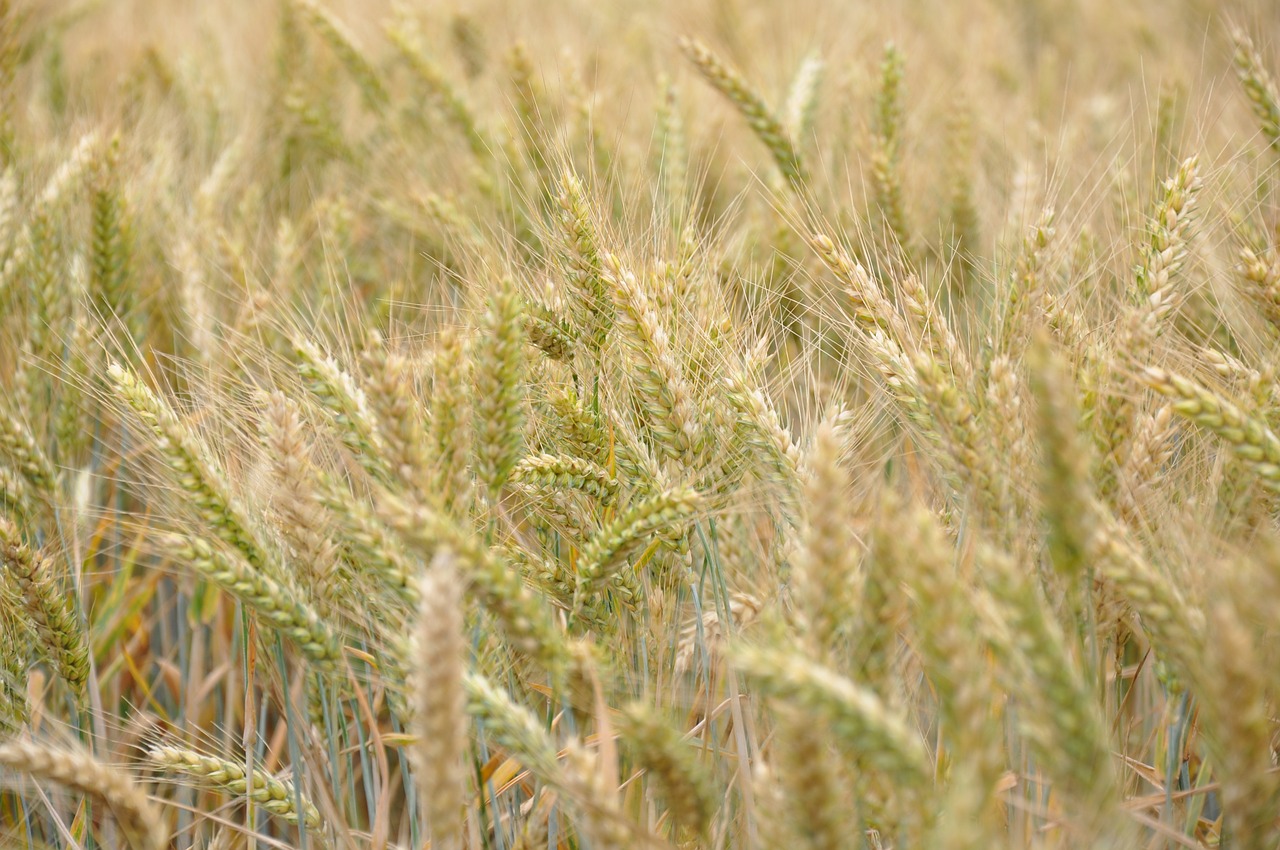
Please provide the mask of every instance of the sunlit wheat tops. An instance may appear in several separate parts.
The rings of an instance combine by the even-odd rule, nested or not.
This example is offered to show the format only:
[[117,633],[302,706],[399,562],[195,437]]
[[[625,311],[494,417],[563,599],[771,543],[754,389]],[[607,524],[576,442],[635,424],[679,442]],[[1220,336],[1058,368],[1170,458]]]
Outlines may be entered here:
[[1072,850],[1077,847],[1278,850],[1280,641],[1280,90],[1276,0],[950,3],[584,2],[279,0],[136,14],[142,3],[0,3],[0,848],[531,850]]

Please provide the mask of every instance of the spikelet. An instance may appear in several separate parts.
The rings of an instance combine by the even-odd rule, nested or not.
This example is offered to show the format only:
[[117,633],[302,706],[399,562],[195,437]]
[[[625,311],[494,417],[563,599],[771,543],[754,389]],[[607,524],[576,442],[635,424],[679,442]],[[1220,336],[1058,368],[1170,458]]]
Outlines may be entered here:
[[952,331],[949,323],[917,275],[907,274],[898,284],[903,296],[902,302],[909,320],[918,331],[917,337],[923,337],[924,346],[930,356],[950,372],[959,387],[966,390],[973,385],[973,369],[966,353]]
[[[14,260],[28,277],[34,309],[28,340],[28,350],[34,356],[44,358],[54,353],[54,347],[61,341],[65,323],[70,316],[71,290],[63,283],[66,255],[65,238],[60,224],[65,215],[65,206],[72,188],[78,184],[94,160],[101,140],[95,131],[83,136],[67,158],[49,180],[36,200]],[[36,386],[28,384],[27,389],[32,402],[40,400]],[[34,377],[28,373],[23,379],[30,382]]]
[[1220,437],[1237,456],[1247,463],[1261,479],[1263,486],[1273,491],[1280,492],[1280,440],[1264,422],[1246,414],[1231,402],[1191,380],[1166,370],[1150,367],[1143,371],[1141,377],[1146,386],[1173,400],[1173,411]]
[[824,62],[818,52],[812,52],[804,57],[792,80],[784,108],[785,119],[783,123],[787,136],[801,146],[812,133],[824,68]]
[[1045,335],[1039,334],[1030,353],[1030,384],[1036,400],[1035,416],[1036,430],[1043,453],[1039,482],[1041,506],[1049,525],[1048,545],[1052,566],[1064,581],[1074,606],[1079,606],[1085,574],[1088,568],[1087,553],[1093,534],[1092,495],[1089,479],[1090,455],[1080,438],[1079,427],[1080,419],[1073,387],[1061,357],[1052,350]]
[[766,473],[788,499],[795,499],[800,485],[802,454],[790,431],[783,423],[773,402],[743,374],[735,371],[723,378],[725,397],[734,418],[734,438],[741,438],[746,445],[761,456]]
[[318,495],[309,457],[309,435],[297,407],[280,392],[269,395],[260,428],[275,481],[273,502],[279,514],[278,525],[287,541],[293,546],[296,558],[305,574],[320,581],[327,579],[334,568],[337,552],[328,532],[329,520]]
[[86,700],[90,667],[89,648],[85,632],[70,600],[74,597],[59,586],[48,558],[33,552],[22,540],[16,527],[5,517],[0,516],[0,562],[4,567],[4,576],[20,600],[23,608],[40,641],[43,651],[79,701]]
[[1190,235],[1191,216],[1200,186],[1198,158],[1193,156],[1183,161],[1174,174],[1165,181],[1161,199],[1154,211],[1149,226],[1149,240],[1143,248],[1142,261],[1137,269],[1134,294],[1145,309],[1143,317],[1144,328],[1155,335],[1164,321],[1179,305],[1181,298],[1171,285],[1171,279],[1183,266]]
[[412,579],[416,572],[412,559],[404,550],[403,542],[382,521],[370,505],[354,496],[348,487],[324,473],[315,471],[316,481],[319,489],[318,497],[335,527],[335,540],[343,547],[345,560],[354,574],[374,578],[379,586],[389,590],[408,606],[418,605],[417,585]]
[[1274,247],[1260,252],[1247,247],[1241,249],[1239,269],[1241,275],[1247,283],[1246,292],[1258,305],[1267,319],[1273,327],[1280,329],[1280,253]]
[[885,294],[883,288],[862,265],[854,261],[843,247],[838,245],[827,235],[815,232],[810,238],[810,245],[841,285],[849,300],[849,304],[856,327],[867,334],[877,330],[885,330],[896,345],[902,346],[912,339],[901,316]]
[[[992,438],[998,466],[1006,470],[1020,471],[1030,467],[1033,444],[1027,419],[1025,399],[1026,392],[1020,374],[1012,361],[1006,355],[998,355],[991,361],[984,402],[983,412],[994,421]],[[1010,488],[1019,489],[1017,481],[1011,481]]]
[[164,850],[169,847],[168,832],[161,812],[125,772],[99,761],[87,752],[77,749],[58,749],[34,741],[10,740],[0,744],[0,767],[38,780],[51,781],[72,790],[96,797],[108,805],[134,850]]
[[880,71],[880,85],[876,100],[875,127],[871,157],[871,169],[876,204],[890,236],[897,248],[910,257],[912,250],[912,236],[908,225],[902,186],[901,167],[901,86],[904,69],[904,58],[897,46],[890,42],[885,48]]
[[551,359],[566,362],[571,360],[579,340],[578,333],[568,321],[558,317],[549,309],[541,305],[531,305],[530,312],[526,317],[525,331],[530,343],[541,350]]
[[610,463],[611,449],[610,440],[598,416],[587,410],[572,386],[550,386],[548,390],[548,401],[555,414],[558,431],[565,446],[577,456],[604,467]]
[[557,219],[566,248],[565,253],[570,285],[578,296],[573,305],[575,320],[581,336],[589,343],[591,352],[598,352],[603,345],[613,325],[615,312],[613,297],[605,278],[600,240],[582,182],[571,172],[562,176],[558,201],[560,213]]
[[457,334],[446,334],[435,348],[428,429],[428,446],[437,467],[436,487],[445,506],[459,508],[467,504],[472,485],[469,463],[473,445],[471,438],[473,410],[466,388],[470,382],[472,359],[470,349]]
[[996,528],[1004,529],[1016,506],[1007,478],[1000,473],[990,452],[991,440],[973,408],[965,390],[949,375],[946,368],[931,356],[922,353],[915,358],[916,388],[930,408],[935,429],[949,455],[950,471],[967,485]]
[[658,140],[656,155],[660,157],[657,167],[661,187],[667,199],[673,229],[678,230],[683,225],[689,190],[689,151],[685,126],[675,86],[670,79],[663,75],[659,79],[659,100],[656,120]]
[[544,727],[528,709],[514,701],[507,692],[498,688],[486,676],[470,670],[464,677],[463,682],[467,696],[467,710],[477,724],[478,731],[489,736],[529,770],[538,780],[555,789],[567,789],[571,785],[565,770],[559,760],[555,744]]
[[0,513],[6,513],[19,521],[29,519],[35,507],[32,501],[28,486],[24,478],[12,470],[8,466],[0,465]]
[[1012,357],[1020,354],[1027,338],[1028,320],[1035,321],[1036,315],[1044,307],[1046,267],[1056,233],[1054,226],[1055,210],[1046,207],[1042,212],[1037,223],[1029,229],[1022,242],[1004,300],[1000,320],[998,342],[1000,349]]
[[136,317],[131,316],[133,294],[129,286],[132,270],[130,225],[119,174],[119,156],[120,138],[117,134],[97,158],[91,173],[90,186],[90,199],[92,230],[89,291],[92,303],[98,315],[128,323]]
[[42,497],[48,499],[57,494],[57,473],[46,453],[39,446],[29,426],[6,404],[0,401],[0,450],[11,462],[16,470],[22,474],[28,484]]
[[[1184,298],[1174,284],[1174,276],[1183,266],[1190,233],[1191,214],[1200,185],[1197,158],[1191,157],[1183,161],[1176,173],[1164,182],[1162,195],[1149,221],[1147,242],[1141,248],[1141,261],[1136,270],[1133,290],[1134,308],[1122,319],[1119,337],[1112,346],[1114,357],[1122,361],[1143,362],[1154,340],[1160,336]],[[1117,484],[1115,471],[1123,462],[1124,448],[1131,435],[1136,416],[1131,397],[1131,381],[1127,373],[1121,372],[1105,404],[1095,411],[1103,458],[1107,465],[1107,474],[1100,486],[1101,494],[1110,498]]]
[[29,721],[30,714],[27,697],[27,662],[24,637],[25,627],[20,624],[16,603],[12,603],[6,598],[9,594],[0,583],[0,740],[14,734]]
[[324,825],[318,810],[306,797],[299,794],[293,781],[274,777],[260,770],[246,771],[244,765],[177,746],[161,745],[150,748],[146,758],[157,770],[192,778],[197,786],[212,789],[236,797],[250,800],[272,815],[291,823],[303,822],[308,828],[317,829]]
[[573,490],[587,495],[607,506],[614,501],[618,490],[618,482],[603,468],[588,460],[562,455],[541,454],[523,458],[514,468],[511,477],[513,481],[546,491]]
[[1089,549],[1089,556],[1097,565],[1099,571],[1140,615],[1143,630],[1150,636],[1154,650],[1164,658],[1177,664],[1183,673],[1194,677],[1202,665],[1205,634],[1205,617],[1201,610],[1189,602],[1181,589],[1139,550],[1129,534],[1118,522],[1099,507],[1099,521]]
[[1180,426],[1175,419],[1172,404],[1166,404],[1154,412],[1141,417],[1135,428],[1128,455],[1119,473],[1119,488],[1116,494],[1120,518],[1131,524],[1137,523],[1143,514],[1150,492],[1162,477],[1165,466],[1173,455]]
[[780,119],[776,116],[757,91],[753,89],[738,70],[727,64],[700,41],[686,38],[680,40],[680,48],[708,82],[725,96],[739,111],[760,140],[770,152],[783,176],[794,191],[803,194],[808,177],[793,139],[787,132]]
[[430,461],[421,405],[414,395],[413,376],[411,366],[406,356],[398,352],[386,350],[385,345],[380,342],[361,356],[368,377],[367,398],[375,419],[380,425],[380,432],[387,454],[389,467],[396,478],[416,487],[424,487]]

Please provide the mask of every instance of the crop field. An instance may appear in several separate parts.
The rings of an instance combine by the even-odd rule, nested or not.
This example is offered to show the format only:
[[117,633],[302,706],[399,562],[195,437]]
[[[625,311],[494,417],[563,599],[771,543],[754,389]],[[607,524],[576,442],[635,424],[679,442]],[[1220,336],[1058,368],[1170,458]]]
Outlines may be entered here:
[[0,850],[385,850],[894,850],[1280,848],[1280,4],[1273,0],[403,0],[0,0]]

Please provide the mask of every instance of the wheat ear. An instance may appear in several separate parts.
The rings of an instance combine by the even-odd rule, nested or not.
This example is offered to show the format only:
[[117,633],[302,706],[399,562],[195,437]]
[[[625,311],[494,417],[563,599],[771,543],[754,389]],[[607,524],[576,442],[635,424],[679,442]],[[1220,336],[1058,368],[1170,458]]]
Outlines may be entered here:
[[434,849],[461,850],[464,842],[463,810],[466,775],[464,760],[469,730],[465,713],[466,697],[463,684],[468,653],[464,635],[462,579],[456,570],[452,553],[441,549],[419,582],[421,600],[416,633],[418,663],[412,677],[414,713],[411,727],[418,739],[411,753],[415,759],[416,775]]
[[793,140],[781,121],[760,95],[746,80],[739,71],[723,61],[702,42],[688,38],[680,40],[680,48],[708,82],[718,90],[738,109],[757,136],[770,152],[784,177],[795,191],[803,192],[807,181],[807,174]]
[[271,557],[270,550],[249,518],[245,508],[231,490],[224,473],[213,461],[208,450],[165,401],[144,384],[133,371],[117,363],[109,365],[108,374],[119,397],[154,435],[157,448],[173,478],[195,507],[206,524],[219,538],[237,549],[253,568],[273,573],[280,572]]
[[298,804],[301,799],[301,819],[306,826],[315,829],[321,828],[323,822],[316,807],[304,797],[300,798],[293,782],[276,778],[260,770],[246,772],[245,765],[174,746],[156,746],[147,753],[148,761],[160,770],[196,778],[199,785],[239,797],[250,799],[271,814],[294,824],[300,820]]
[[1250,101],[1253,110],[1259,121],[1263,135],[1271,148],[1280,154],[1280,90],[1273,75],[1266,67],[1260,54],[1247,34],[1242,29],[1234,29],[1231,34],[1235,46],[1234,61],[1239,78]]
[[334,633],[316,611],[298,597],[297,592],[261,574],[234,553],[221,551],[204,538],[174,534],[166,537],[163,545],[170,555],[201,576],[237,598],[256,614],[295,643],[307,658],[324,669],[333,669],[341,655],[340,643]]
[[81,702],[86,698],[90,667],[89,648],[85,633],[70,602],[71,597],[52,576],[52,566],[47,558],[33,552],[23,542],[16,527],[4,517],[0,517],[0,562],[5,568],[5,574],[15,586],[46,653],[63,679]]
[[64,750],[30,741],[12,740],[0,744],[0,766],[42,780],[54,782],[70,789],[96,797],[110,807],[117,821],[128,836],[129,843],[138,850],[165,850],[168,846],[168,832],[161,812],[126,774],[101,762],[83,750]]

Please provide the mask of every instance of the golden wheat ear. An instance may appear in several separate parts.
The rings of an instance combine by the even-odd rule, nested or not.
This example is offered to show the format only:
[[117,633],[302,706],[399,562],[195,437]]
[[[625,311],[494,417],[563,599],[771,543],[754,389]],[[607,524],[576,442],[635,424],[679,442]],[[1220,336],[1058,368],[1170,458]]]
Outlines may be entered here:
[[417,735],[417,745],[411,752],[433,847],[460,850],[464,845],[464,795],[468,784],[464,760],[469,742],[469,724],[465,713],[466,699],[464,681],[468,652],[464,636],[463,580],[456,567],[454,554],[441,548],[419,580],[420,606],[414,648],[417,663],[412,677],[413,721],[411,728]]
[[168,846],[169,833],[161,812],[125,772],[99,761],[87,752],[76,749],[62,749],[33,741],[10,740],[0,743],[0,765],[8,770],[34,779],[52,782],[99,799],[110,808],[131,846],[138,850],[165,850]]

